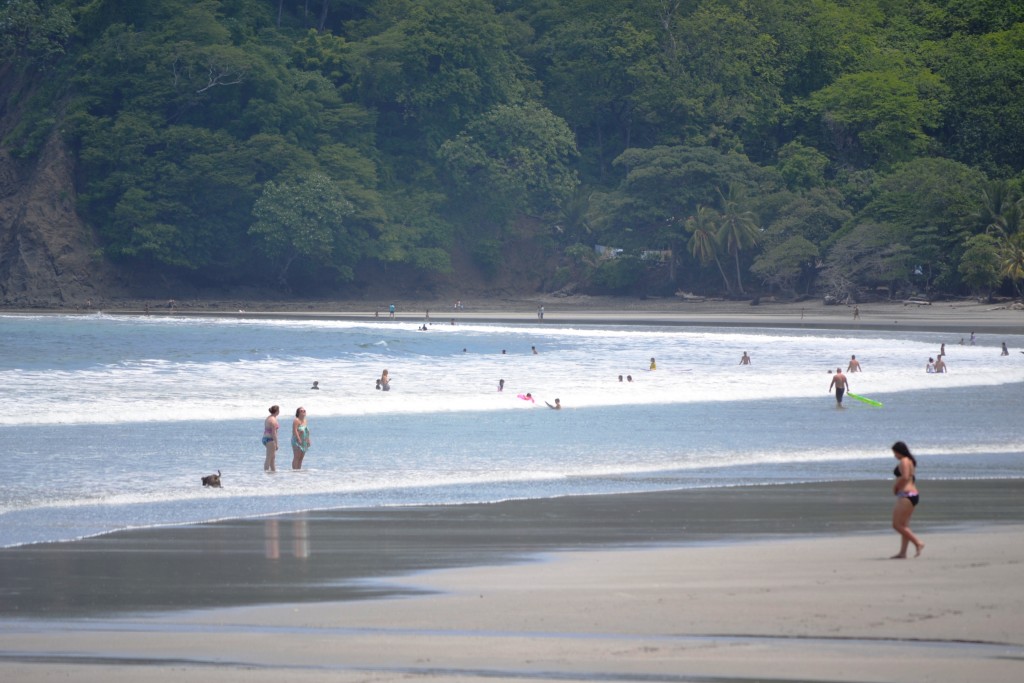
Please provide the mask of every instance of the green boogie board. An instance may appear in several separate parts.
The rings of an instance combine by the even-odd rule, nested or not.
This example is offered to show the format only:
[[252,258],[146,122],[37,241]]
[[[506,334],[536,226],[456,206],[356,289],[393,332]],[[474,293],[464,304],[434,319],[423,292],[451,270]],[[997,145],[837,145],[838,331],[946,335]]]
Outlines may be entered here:
[[847,392],[847,396],[854,399],[873,406],[878,407],[882,407],[883,403],[855,394],[851,392]]

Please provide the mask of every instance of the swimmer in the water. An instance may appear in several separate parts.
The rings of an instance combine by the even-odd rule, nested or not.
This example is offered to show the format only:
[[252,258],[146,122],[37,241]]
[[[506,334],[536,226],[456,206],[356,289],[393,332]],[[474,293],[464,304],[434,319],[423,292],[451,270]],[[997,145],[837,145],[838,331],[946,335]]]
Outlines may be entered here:
[[556,410],[560,410],[562,407],[560,403],[560,399],[556,398],[554,404],[549,403],[545,402],[548,407]]
[[654,357],[653,356],[650,360],[650,365],[649,369],[653,371],[654,370],[656,370],[656,362]]

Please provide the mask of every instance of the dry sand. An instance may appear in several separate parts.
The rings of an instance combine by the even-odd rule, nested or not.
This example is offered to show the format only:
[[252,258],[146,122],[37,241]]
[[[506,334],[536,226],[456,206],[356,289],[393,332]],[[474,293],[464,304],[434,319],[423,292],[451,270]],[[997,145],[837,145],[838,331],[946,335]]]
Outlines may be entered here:
[[533,564],[449,570],[409,578],[410,583],[442,594],[399,599],[193,612],[147,619],[91,621],[71,628],[28,626],[2,631],[6,659],[0,666],[5,681],[153,681],[212,680],[225,681],[708,681],[977,681],[1018,683],[1024,673],[1024,595],[1020,583],[1024,557],[1024,525],[994,530],[929,534],[922,558],[900,561],[884,559],[895,543],[891,534],[745,543],[721,546],[560,553]]

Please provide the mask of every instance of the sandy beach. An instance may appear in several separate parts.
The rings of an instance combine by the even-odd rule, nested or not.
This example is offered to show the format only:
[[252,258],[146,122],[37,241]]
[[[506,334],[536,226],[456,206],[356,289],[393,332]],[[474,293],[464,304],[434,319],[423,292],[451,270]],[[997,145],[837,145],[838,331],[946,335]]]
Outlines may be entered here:
[[[41,544],[0,550],[0,677],[22,681],[419,681],[1011,681],[1024,680],[1024,480],[925,481],[913,526],[927,545],[921,558],[889,561],[899,542],[889,526],[889,481],[863,481],[564,498],[479,505],[344,510],[124,532],[68,543]],[[612,308],[609,302],[546,302],[544,323],[751,326],[935,330],[954,343],[976,330],[983,345],[999,346],[999,334],[1024,334],[1024,312],[1001,305],[964,303],[934,305],[864,304],[857,320],[845,305],[662,301]],[[376,310],[340,302],[258,311],[222,304],[178,308],[175,314],[366,319]],[[457,311],[430,309],[433,324],[537,321],[536,301],[504,302]],[[426,308],[418,301],[399,306],[397,320],[423,322]]]
[[364,681],[583,680],[1018,681],[1024,668],[1023,591],[1019,579],[1024,560],[1024,482],[982,481],[928,482],[914,526],[927,545],[920,559],[890,560],[898,541],[888,525],[888,482],[853,482],[567,498],[445,508],[352,510],[120,533],[74,543],[31,546],[0,551],[5,590],[0,671],[6,680],[47,681],[70,676],[74,680]]
[[825,305],[818,299],[794,303],[763,299],[758,303],[712,299],[598,297],[586,296],[558,297],[538,295],[532,298],[515,297],[466,300],[457,310],[451,301],[401,299],[372,302],[364,300],[270,301],[248,300],[217,301],[205,300],[179,301],[172,310],[162,301],[111,301],[89,308],[70,310],[36,309],[16,312],[38,314],[88,313],[215,316],[254,318],[310,318],[389,321],[388,304],[396,303],[395,321],[438,324],[477,322],[512,323],[538,322],[539,308],[544,307],[543,324],[665,325],[737,327],[752,326],[818,329],[947,331],[959,336],[950,336],[953,344],[973,331],[981,334],[1024,333],[1024,305],[1012,302],[945,301],[932,303],[891,301],[846,305]]

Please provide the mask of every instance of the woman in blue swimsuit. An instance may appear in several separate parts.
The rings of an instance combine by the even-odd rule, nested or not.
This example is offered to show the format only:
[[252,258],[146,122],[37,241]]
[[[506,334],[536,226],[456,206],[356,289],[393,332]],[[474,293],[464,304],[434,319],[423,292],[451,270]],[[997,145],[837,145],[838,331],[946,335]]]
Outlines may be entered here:
[[301,469],[303,458],[310,446],[309,431],[306,418],[307,412],[304,408],[298,407],[292,427],[292,432],[291,443],[293,450],[293,455],[292,468],[296,470]]
[[909,522],[915,508],[919,501],[919,494],[916,485],[916,460],[905,443],[898,440],[892,447],[892,451],[899,462],[894,470],[894,474],[897,478],[892,490],[896,498],[892,520],[892,527],[901,535],[901,543],[900,552],[891,559],[906,559],[909,546],[912,542],[916,549],[915,557],[919,556],[925,546],[909,528]]

